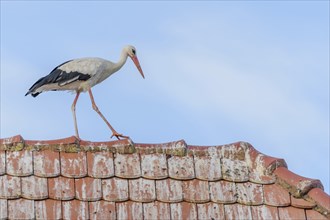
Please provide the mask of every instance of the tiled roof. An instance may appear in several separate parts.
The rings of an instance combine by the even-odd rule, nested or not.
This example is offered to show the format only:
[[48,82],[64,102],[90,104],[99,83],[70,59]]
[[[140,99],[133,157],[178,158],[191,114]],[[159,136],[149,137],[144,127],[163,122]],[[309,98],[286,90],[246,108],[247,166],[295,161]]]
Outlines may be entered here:
[[1,139],[0,152],[0,219],[60,219],[210,219],[330,219],[330,197],[324,191],[320,181],[299,176],[288,170],[284,160],[267,156],[254,149],[249,143],[241,142],[218,146],[189,146],[183,140],[162,144],[138,144],[128,140],[123,140],[108,142],[97,142],[79,141],[72,137],[60,140],[44,141],[24,140],[20,135],[10,138]]

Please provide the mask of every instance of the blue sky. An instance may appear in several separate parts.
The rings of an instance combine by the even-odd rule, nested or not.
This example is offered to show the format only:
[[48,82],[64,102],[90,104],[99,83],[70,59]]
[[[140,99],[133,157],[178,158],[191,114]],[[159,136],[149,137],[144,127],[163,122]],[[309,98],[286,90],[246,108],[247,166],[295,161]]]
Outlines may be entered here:
[[[218,145],[241,141],[250,142],[256,149],[265,154],[285,159],[290,170],[300,175],[321,180],[327,193],[329,193],[329,22],[329,1],[263,1],[153,2],[61,1],[1,1],[1,138],[20,134],[26,139],[56,139],[74,135],[71,105],[75,95],[65,92],[47,92],[35,98],[23,96],[32,84],[41,77],[48,74],[55,66],[69,59],[84,57],[101,57],[117,62],[122,46],[129,44],[135,45],[146,79],[142,79],[131,60],[117,73],[93,89],[94,97],[99,108],[118,132],[128,135],[137,143],[159,143],[183,139],[190,145]],[[105,124],[93,110],[88,95],[83,93],[77,102],[77,119],[81,139],[96,141],[107,141],[112,136]]]

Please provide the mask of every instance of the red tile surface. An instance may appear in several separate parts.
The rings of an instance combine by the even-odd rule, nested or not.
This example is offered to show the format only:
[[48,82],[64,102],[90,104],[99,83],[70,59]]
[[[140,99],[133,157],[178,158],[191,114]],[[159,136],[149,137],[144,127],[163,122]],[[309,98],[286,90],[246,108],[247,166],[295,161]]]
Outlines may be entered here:
[[290,196],[288,192],[283,188],[282,187],[275,184],[271,184],[273,185],[264,185],[264,196],[265,204],[273,206],[278,206],[278,207],[291,205],[290,204]]
[[156,197],[155,188],[155,181],[141,178],[137,178],[139,179],[129,180],[129,194],[130,198],[132,201],[143,202],[150,202],[154,201]]
[[143,207],[142,203],[129,201],[127,202],[116,203],[117,218],[120,219],[125,219],[138,220],[143,219]]
[[35,218],[34,203],[35,202],[34,200],[22,199],[17,199],[13,200],[8,200],[7,207],[8,205],[8,218],[11,219],[31,219]]
[[101,183],[101,179],[96,179],[88,177],[84,178],[78,179],[75,179],[75,186],[76,198],[83,201],[97,201],[101,199],[102,198]]
[[235,160],[226,159],[222,159],[221,162],[222,162],[221,167],[222,169],[223,179],[230,181],[239,182],[245,182],[249,180],[249,173],[247,165],[245,161]]
[[113,153],[106,151],[102,151],[100,152],[87,152],[88,170],[88,174],[90,177],[101,178],[108,178],[114,176],[114,166]]
[[49,199],[47,200],[45,200],[35,201],[35,205],[36,219],[60,219],[62,218],[62,214],[61,201]]
[[74,183],[74,179],[63,177],[58,177],[54,178],[48,178],[48,182],[49,198],[55,199],[58,200],[70,200],[74,198],[75,196]]
[[103,199],[109,201],[113,201],[117,202],[129,200],[128,199],[129,194],[128,189],[128,180],[124,179],[116,178],[112,178],[110,179],[102,180],[102,185]]
[[20,198],[21,194],[21,181],[19,177],[17,177],[6,175],[2,175],[4,176],[0,176],[0,200],[1,198],[6,199],[11,199]]
[[143,206],[143,211],[144,219],[148,220],[161,219],[169,219],[171,218],[170,211],[170,205],[169,203],[157,202],[152,202],[150,203],[144,203]]
[[139,154],[116,154],[115,160],[115,175],[118,177],[131,179],[129,178],[136,178],[141,176],[141,171],[140,158]]
[[7,174],[9,174],[15,176],[28,176],[33,174],[32,163],[32,152],[30,151],[7,151],[6,156],[6,162]]
[[309,220],[329,220],[329,218],[325,216],[314,210],[306,210],[306,219]]
[[195,203],[181,202],[179,203],[171,203],[171,219],[193,219],[198,219],[197,207]]
[[247,183],[237,183],[236,186],[238,196],[237,201],[242,204],[251,205],[259,205],[263,204],[263,197],[264,199],[263,192],[263,187],[261,184],[257,184],[249,182],[245,182]]
[[166,202],[179,202],[183,201],[183,196],[182,181],[170,179],[166,179],[164,180],[156,180],[156,190],[157,198],[159,201]]
[[141,154],[141,163],[142,175],[144,178],[153,179],[163,179],[168,177],[168,172],[166,155],[164,154]]
[[41,177],[55,177],[60,175],[60,167],[59,152],[55,152],[50,150],[45,150],[41,151],[34,151],[33,154],[33,159],[34,175]]
[[222,176],[220,158],[217,152],[212,152],[211,155],[197,156],[194,157],[196,176],[196,178],[203,180],[207,180],[212,181],[220,180]]
[[221,204],[210,202],[211,203],[207,203],[197,204],[198,214],[198,219],[225,219],[224,210],[223,204]]
[[224,205],[225,215],[225,219],[228,220],[246,219],[252,219],[251,207],[246,205],[236,204],[233,204],[229,205]]
[[277,220],[279,219],[277,207],[269,206],[265,205],[261,205],[259,206],[251,206],[252,216],[253,219]]
[[210,201],[209,194],[209,188],[208,181],[199,180],[197,179],[193,179],[195,180],[184,181],[183,184],[183,193],[184,201],[190,202],[194,202],[201,203]]
[[87,176],[87,167],[86,152],[71,153],[61,152],[60,151],[60,155],[61,161],[60,159],[61,167],[61,174],[66,177],[75,178],[79,178]]
[[35,176],[30,176],[28,177],[23,177],[21,178],[22,194],[21,196],[24,198],[29,199],[36,199],[36,200],[48,198],[48,191],[47,182],[47,178],[43,178]]
[[114,202],[102,201],[97,201],[95,202],[89,202],[89,218],[92,220],[113,219],[116,219],[116,209],[115,204]]
[[323,190],[320,181],[299,176],[289,171],[284,160],[267,156],[254,149],[250,144],[243,142],[219,146],[187,146],[183,140],[161,144],[136,144],[131,140],[99,142],[79,141],[73,137],[56,140],[40,141],[24,140],[19,136],[0,140],[0,219],[12,218],[17,219],[153,219],[282,219],[290,218],[330,219],[330,197]]
[[194,165],[193,156],[188,156],[188,155],[183,157],[181,156],[173,156],[168,159],[169,172],[169,176],[174,179],[185,180],[187,180],[195,178]]
[[293,207],[279,207],[278,209],[279,217],[281,220],[292,219],[306,219],[305,213],[304,209],[301,209]]
[[62,211],[63,219],[69,219],[84,220],[89,218],[89,211],[88,202],[81,201],[77,200],[71,200],[69,201],[62,201]]

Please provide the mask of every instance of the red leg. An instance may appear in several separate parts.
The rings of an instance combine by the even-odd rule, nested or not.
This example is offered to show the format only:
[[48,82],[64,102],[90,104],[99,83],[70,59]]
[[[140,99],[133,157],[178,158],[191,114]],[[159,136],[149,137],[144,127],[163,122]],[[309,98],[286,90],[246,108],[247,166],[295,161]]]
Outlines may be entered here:
[[93,109],[97,112],[104,121],[108,126],[111,130],[113,134],[112,133],[111,139],[114,135],[119,141],[120,137],[123,138],[130,138],[127,136],[123,136],[125,135],[120,134],[117,132],[116,131],[110,124],[107,120],[99,110],[95,103],[91,89],[88,90],[92,104]]

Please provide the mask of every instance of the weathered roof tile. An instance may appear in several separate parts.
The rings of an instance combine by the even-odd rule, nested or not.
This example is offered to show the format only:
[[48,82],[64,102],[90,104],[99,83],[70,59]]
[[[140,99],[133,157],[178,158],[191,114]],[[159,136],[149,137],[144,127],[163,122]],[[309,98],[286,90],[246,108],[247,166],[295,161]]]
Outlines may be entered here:
[[214,148],[214,152],[208,155],[204,155],[200,156],[196,155],[194,158],[196,175],[196,178],[203,180],[207,180],[212,181],[220,180],[222,176],[221,169],[221,165],[219,156],[215,150]]
[[110,219],[116,219],[116,210],[115,203],[113,202],[104,201],[102,200],[103,201],[89,202],[89,217],[91,220]]
[[8,218],[11,219],[33,219],[35,218],[34,203],[35,202],[34,200],[24,199],[15,199],[13,200],[8,200],[8,205],[7,203],[8,209]]
[[0,200],[1,198],[6,199],[11,199],[20,198],[21,194],[21,182],[20,177],[18,177],[7,175],[2,175],[4,176],[0,176]]
[[225,219],[228,220],[246,219],[253,219],[252,216],[251,207],[247,205],[242,205],[237,203],[235,204],[224,205],[225,215]]
[[142,175],[144,178],[153,179],[163,179],[168,177],[168,172],[166,155],[164,154],[141,154],[141,163]]
[[28,177],[23,177],[21,178],[22,194],[21,196],[24,198],[29,199],[36,199],[36,200],[48,198],[48,191],[47,182],[47,178],[45,178],[34,176],[30,176]]
[[219,181],[217,182],[210,182],[210,187],[211,201],[219,203],[235,203],[237,200],[237,196],[236,187],[234,182],[224,181]]
[[83,201],[97,201],[101,199],[102,197],[101,183],[101,179],[96,179],[89,177],[85,177],[87,178],[75,179],[75,186],[76,198]]
[[131,139],[101,142],[82,141],[72,137],[57,140],[37,141],[24,140],[20,135],[0,140],[0,218],[65,219],[200,219],[280,219],[287,218],[330,219],[330,197],[324,191],[320,181],[299,176],[289,171],[284,160],[267,156],[259,152],[249,144],[244,142],[218,146],[187,146],[183,140],[160,144],[135,144]]
[[124,202],[116,203],[117,219],[127,219],[138,220],[143,219],[143,207],[142,203],[139,202],[127,201],[128,202]]
[[168,178],[169,179],[160,180],[156,180],[156,190],[157,198],[159,201],[166,202],[179,202],[183,201],[183,196],[182,181],[172,179]]
[[102,185],[103,199],[109,201],[113,201],[117,202],[124,201],[128,200],[129,196],[128,191],[128,180],[114,177],[115,178],[106,179],[102,180]]
[[148,220],[161,219],[169,219],[171,218],[170,211],[170,204],[156,201],[157,202],[144,203],[143,206],[143,213],[144,219]]
[[89,217],[89,213],[88,202],[81,201],[77,200],[72,200],[68,201],[62,201],[62,213],[63,219],[88,219]]
[[33,154],[33,159],[34,175],[41,177],[55,177],[60,175],[60,163],[59,152],[57,152],[49,150],[45,150],[41,151],[34,151]]
[[259,206],[251,206],[251,208],[253,219],[277,220],[279,220],[279,218],[278,214],[277,207],[269,206],[265,205],[261,205]]
[[265,204],[273,206],[278,206],[278,207],[291,205],[290,204],[290,196],[288,192],[286,190],[279,186],[275,184],[271,184],[273,185],[264,185],[264,196]]
[[305,213],[304,209],[295,208],[295,207],[290,206],[288,207],[279,207],[278,210],[279,215],[280,219],[305,219]]
[[129,178],[137,178],[141,176],[141,171],[140,158],[139,154],[116,154],[115,161],[114,159],[115,165],[115,175],[118,177],[131,179]]
[[154,201],[156,197],[155,188],[155,180],[150,180],[142,178],[137,178],[139,179],[135,179],[129,180],[129,196],[132,201],[143,202],[150,202]]
[[55,199],[58,200],[70,200],[74,198],[75,196],[74,183],[74,179],[63,177],[58,177],[54,178],[48,178],[48,182],[49,198]]
[[225,219],[224,213],[224,209],[223,204],[213,203],[214,202],[211,202],[207,203],[197,204],[198,214],[198,219]]
[[197,208],[196,203],[182,202],[178,203],[172,203],[170,204],[171,210],[171,219],[190,219],[188,220],[198,219]]
[[111,152],[106,151],[103,151],[99,152],[87,152],[88,170],[88,174],[90,177],[101,178],[108,178],[114,176],[114,168],[113,153]]
[[169,176],[174,179],[183,180],[187,180],[195,178],[194,165],[193,156],[191,155],[187,155],[185,156],[171,156],[168,160]]
[[87,176],[87,169],[86,152],[70,153],[64,152],[60,152],[61,160],[60,159],[61,165],[61,174],[66,177],[75,178],[79,178]]
[[209,188],[208,181],[199,180],[197,179],[195,179],[193,180],[184,181],[183,184],[183,193],[184,201],[190,202],[201,203],[210,201],[209,194]]
[[6,159],[6,163],[7,173],[8,174],[15,176],[28,176],[33,174],[32,161],[32,152],[23,150],[24,151],[7,151]]
[[43,200],[35,201],[35,205],[36,219],[60,219],[62,218],[62,214],[61,201],[49,199],[47,200]]
[[237,201],[242,204],[251,205],[259,205],[263,204],[263,198],[264,200],[263,191],[263,187],[261,184],[257,184],[249,182],[245,182],[247,183],[238,183],[236,184],[237,192],[238,196]]

